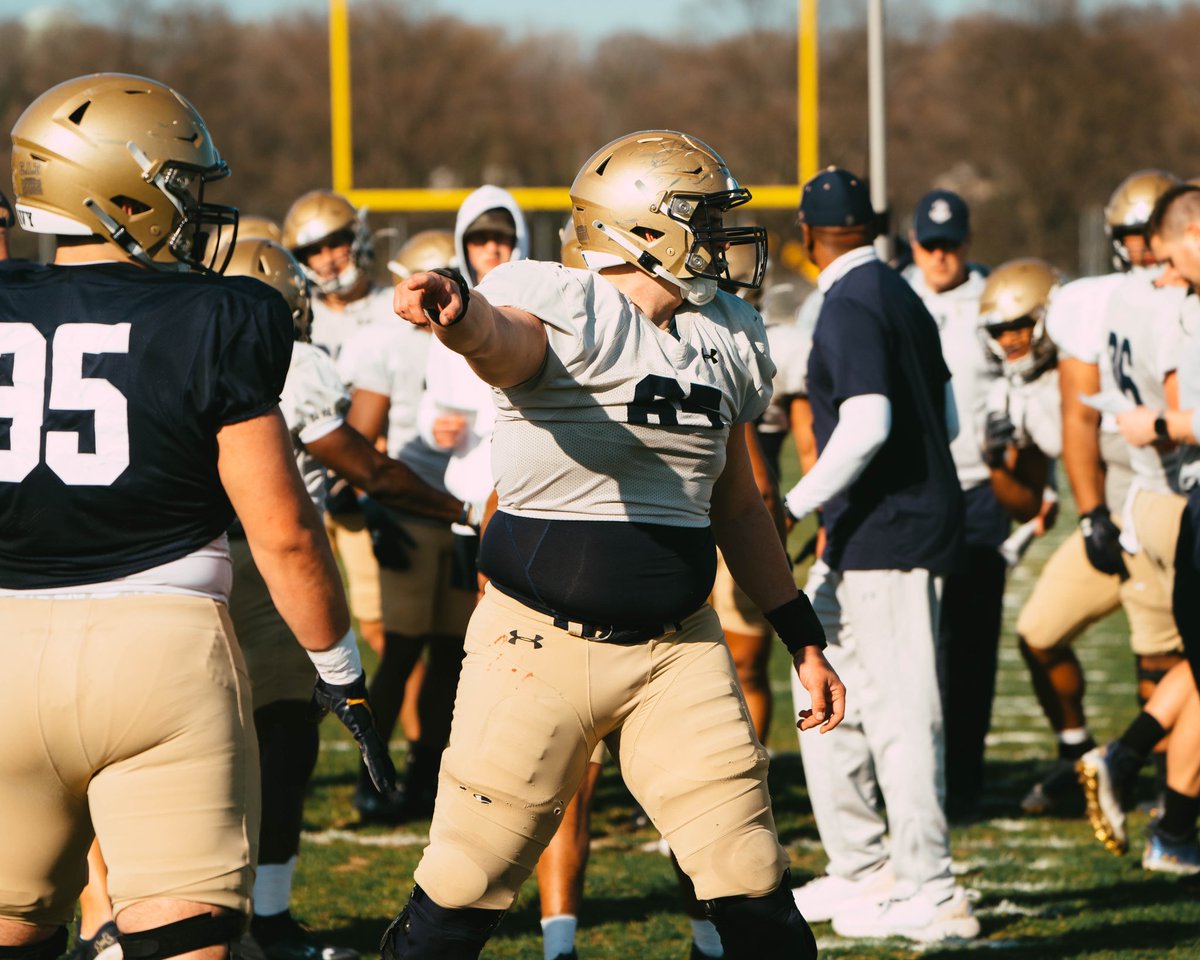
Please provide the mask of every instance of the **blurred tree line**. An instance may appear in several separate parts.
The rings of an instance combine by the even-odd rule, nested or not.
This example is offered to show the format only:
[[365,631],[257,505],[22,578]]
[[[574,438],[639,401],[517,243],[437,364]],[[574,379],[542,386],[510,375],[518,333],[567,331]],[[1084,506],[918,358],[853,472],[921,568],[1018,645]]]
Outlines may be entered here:
[[[1096,214],[1117,182],[1134,169],[1157,165],[1189,178],[1200,174],[1200,56],[1200,7],[1115,6],[1090,14],[1070,0],[1012,3],[1005,15],[979,13],[942,21],[928,17],[888,36],[889,173],[893,230],[906,227],[914,201],[934,185],[959,190],[974,207],[977,259],[993,263],[1018,255],[1040,254],[1073,273],[1096,268]],[[560,34],[511,39],[491,28],[421,12],[416,3],[358,0],[351,6],[355,183],[364,187],[568,185],[582,160],[605,141],[636,128],[665,127],[690,131],[719,149],[743,184],[796,182],[796,32],[766,27],[716,41],[672,33],[614,35],[588,50]],[[213,192],[244,210],[279,218],[299,192],[330,183],[327,20],[313,13],[237,22],[224,11],[193,8],[163,13],[131,0],[102,24],[53,20],[36,28],[0,20],[0,124],[7,132],[27,102],[54,83],[90,71],[113,70],[149,75],[175,86],[198,106],[235,175]],[[821,161],[867,172],[866,27],[848,24],[823,32],[821,48]],[[450,226],[449,216],[376,217],[376,227],[393,226],[393,238],[430,226]],[[535,255],[554,255],[558,215],[535,229]],[[785,238],[794,235],[791,213],[766,211],[756,218]],[[29,254],[37,244],[18,233],[15,252]],[[6,137],[0,163],[9,168]]]

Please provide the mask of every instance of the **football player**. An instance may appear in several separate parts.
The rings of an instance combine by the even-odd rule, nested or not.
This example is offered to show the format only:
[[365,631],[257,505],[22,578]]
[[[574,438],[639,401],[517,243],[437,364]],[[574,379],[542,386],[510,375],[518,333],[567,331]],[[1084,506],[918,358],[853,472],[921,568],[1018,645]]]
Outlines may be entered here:
[[[468,551],[463,551],[449,524],[407,511],[377,511],[372,518],[380,569],[384,650],[371,687],[380,731],[389,737],[405,700],[416,696],[415,738],[410,738],[402,806],[389,805],[373,790],[367,769],[361,767],[354,801],[364,819],[398,823],[431,814],[442,750],[448,730],[455,686],[462,657],[462,639],[476,596],[473,567],[477,538],[472,535]],[[390,455],[410,465],[426,482],[446,491],[458,435],[441,444],[429,394],[429,363],[437,344],[427,330],[397,323],[390,307],[385,316],[347,336],[338,359],[339,376],[353,389],[347,422],[373,442],[385,436]],[[400,252],[415,267],[447,250],[441,237],[429,242],[418,234]],[[475,500],[477,516],[491,487],[487,448],[480,448],[470,462],[485,471],[483,496],[470,494],[471,486],[455,490],[460,498]],[[465,403],[462,410],[443,411],[459,430],[466,429]],[[414,689],[411,675],[425,653],[419,689]],[[490,421],[490,400],[474,421]],[[423,431],[421,412],[428,414]],[[445,269],[447,260],[434,263]]]
[[[800,724],[832,730],[844,712],[844,689],[822,654],[823,637],[807,599],[799,593],[749,467],[741,424],[755,419],[769,400],[772,370],[758,313],[716,286],[729,276],[723,251],[736,242],[765,246],[765,230],[724,226],[726,211],[750,199],[710,147],[677,131],[649,131],[618,138],[586,161],[571,189],[575,225],[589,273],[533,260],[499,266],[473,291],[450,275],[420,273],[396,287],[396,313],[415,324],[433,324],[435,334],[494,388],[498,411],[494,448],[499,509],[485,530],[480,561],[490,581],[467,630],[467,648],[430,836],[409,902],[384,937],[383,957],[476,958],[551,837],[599,742],[608,744],[630,789],[676,853],[734,960],[765,955],[816,956],[816,943],[787,890],[787,858],[775,834],[766,782],[767,754],[755,737],[715,615],[707,604],[719,544],[733,573],[780,633],[814,702]],[[704,730],[704,736],[680,739],[679,730]],[[762,253],[751,286],[762,281]]]
[[980,297],[979,315],[987,348],[1002,367],[1003,377],[994,383],[985,398],[986,416],[982,440],[982,459],[990,471],[990,483],[996,497],[1013,518],[1023,523],[1039,519],[1038,536],[1052,525],[1057,498],[1051,485],[1053,463],[1061,454],[1061,413],[1055,349],[1045,330],[1046,309],[1063,280],[1060,273],[1043,259],[1029,257],[1016,259],[999,266],[989,277]]
[[1096,837],[1115,853],[1124,852],[1127,842],[1120,802],[1122,787],[1131,782],[1153,746],[1169,731],[1165,788],[1161,813],[1151,827],[1141,863],[1147,870],[1186,874],[1200,873],[1200,849],[1196,837],[1196,819],[1200,809],[1200,648],[1200,589],[1200,553],[1197,549],[1197,487],[1197,411],[1200,407],[1200,311],[1194,291],[1200,280],[1200,190],[1193,185],[1178,185],[1160,196],[1151,218],[1152,240],[1170,266],[1192,289],[1183,302],[1178,324],[1182,333],[1177,346],[1179,410],[1162,405],[1140,405],[1116,417],[1123,436],[1140,453],[1162,453],[1169,443],[1184,444],[1178,472],[1180,488],[1188,491],[1186,508],[1174,530],[1144,525],[1145,513],[1136,510],[1145,491],[1138,494],[1133,521],[1139,533],[1150,532],[1144,549],[1156,556],[1161,573],[1173,583],[1173,610],[1191,669],[1190,677],[1182,664],[1170,670],[1143,709],[1118,740],[1085,754],[1077,767],[1088,801],[1088,812]]
[[[336,359],[344,339],[359,327],[391,317],[389,288],[373,282],[370,272],[374,251],[364,209],[357,209],[338,193],[316,189],[299,197],[287,211],[282,227],[281,242],[301,264],[313,287],[311,341]],[[378,565],[372,534],[354,489],[344,481],[334,481],[325,518],[327,532],[345,571],[350,606],[364,640],[382,658],[388,655],[385,649]],[[389,809],[387,799],[368,789],[362,801],[374,811]],[[385,690],[372,689],[384,717],[392,710]]]
[[63,952],[94,831],[109,863],[108,881],[125,956],[223,958],[250,911],[250,884],[257,853],[259,792],[245,667],[226,611],[232,569],[226,530],[237,511],[271,597],[318,672],[316,699],[350,727],[385,790],[394,785],[394,772],[371,723],[362,670],[337,570],[318,517],[299,479],[278,402],[292,350],[292,321],[279,295],[246,278],[221,278],[197,259],[208,233],[236,232],[236,210],[205,201],[205,187],[229,173],[199,115],[175,90],[153,80],[108,72],[65,81],[34,100],[13,126],[12,172],[18,218],[26,230],[58,236],[54,265],[7,272],[0,314],[0,351],[13,357],[11,384],[0,389],[11,425],[8,447],[0,454],[0,608],[0,647],[12,687],[0,701],[0,948],[13,960],[52,960]]
[[[1058,290],[1046,316],[1047,332],[1057,347],[1063,430],[1063,462],[1079,513],[1081,527],[1054,552],[1016,621],[1019,645],[1030,674],[1035,694],[1058,739],[1058,760],[1022,801],[1025,813],[1077,812],[1083,807],[1074,772],[1075,761],[1095,745],[1084,714],[1084,675],[1071,643],[1089,626],[1122,605],[1129,620],[1131,646],[1138,663],[1139,697],[1146,697],[1163,668],[1175,660],[1180,644],[1167,595],[1143,552],[1123,554],[1119,541],[1120,531],[1112,516],[1121,514],[1133,476],[1128,445],[1121,440],[1113,420],[1080,399],[1100,393],[1102,369],[1129,364],[1106,342],[1101,326],[1113,292],[1128,280],[1151,290],[1159,269],[1144,231],[1155,202],[1177,179],[1160,170],[1140,170],[1129,175],[1113,192],[1105,209],[1106,225],[1118,273],[1075,280]],[[1169,302],[1175,295],[1167,292],[1160,300]]]
[[[310,704],[316,674],[276,608],[249,549],[242,524],[236,521],[229,534],[233,573],[229,612],[249,673],[261,772],[262,811],[250,933],[268,960],[350,960],[358,954],[350,948],[321,945],[290,913],[292,880],[299,848],[305,791],[318,755],[317,721]],[[296,341],[279,403],[294,446],[297,466],[316,509],[324,512],[330,469],[383,502],[450,521],[460,516],[463,503],[426,485],[402,463],[388,459],[343,422],[350,399],[328,354],[307,342],[311,316],[308,280],[293,256],[272,240],[242,237],[240,220],[237,240],[223,275],[250,276],[280,292],[291,311]],[[80,941],[93,940],[90,957],[101,942],[92,932],[102,928],[108,909],[106,901],[96,906],[97,897],[108,898],[102,881],[90,880],[81,903]],[[97,847],[89,853],[89,871],[103,877],[105,865]]]

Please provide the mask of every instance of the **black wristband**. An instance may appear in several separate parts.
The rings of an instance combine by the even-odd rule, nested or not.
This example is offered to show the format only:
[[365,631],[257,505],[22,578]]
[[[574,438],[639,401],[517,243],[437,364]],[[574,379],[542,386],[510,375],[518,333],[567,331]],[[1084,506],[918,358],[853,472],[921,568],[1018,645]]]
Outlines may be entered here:
[[802,593],[798,593],[796,597],[782,605],[765,613],[766,618],[790,653],[794,656],[804,647],[815,646],[823,650],[826,646],[826,640],[822,626],[808,598]]
[[457,285],[462,305],[459,313],[454,319],[444,323],[436,321],[440,327],[448,327],[456,324],[462,320],[466,315],[470,300],[470,291],[465,279],[459,271],[448,268],[438,268],[430,271],[454,281]]

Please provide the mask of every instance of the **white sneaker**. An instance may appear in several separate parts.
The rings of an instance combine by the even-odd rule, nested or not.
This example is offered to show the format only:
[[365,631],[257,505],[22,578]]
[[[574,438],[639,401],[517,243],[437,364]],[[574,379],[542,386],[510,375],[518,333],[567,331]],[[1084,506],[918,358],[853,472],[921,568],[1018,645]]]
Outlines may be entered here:
[[895,884],[895,876],[890,863],[885,864],[859,880],[854,881],[831,875],[822,876],[792,890],[796,905],[802,915],[808,923],[829,921],[837,911],[856,906],[861,902],[871,903],[888,898]]
[[930,942],[948,939],[971,939],[980,935],[980,925],[971,908],[962,889],[957,886],[947,899],[937,902],[928,894],[919,892],[903,899],[890,899],[870,905],[860,904],[854,908],[836,913],[833,918],[833,930],[843,937],[870,938],[902,937],[919,942]]

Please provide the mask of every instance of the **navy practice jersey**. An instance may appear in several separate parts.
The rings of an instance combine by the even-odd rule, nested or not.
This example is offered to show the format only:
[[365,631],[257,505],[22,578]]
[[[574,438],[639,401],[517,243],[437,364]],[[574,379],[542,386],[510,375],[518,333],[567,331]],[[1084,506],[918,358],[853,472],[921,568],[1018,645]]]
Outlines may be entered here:
[[102,582],[132,574],[181,558],[221,535],[235,515],[218,478],[216,433],[225,425],[259,416],[276,405],[289,365],[293,335],[290,314],[280,294],[254,279],[159,273],[122,263],[61,267],[24,264],[0,270],[0,587],[28,590]]

